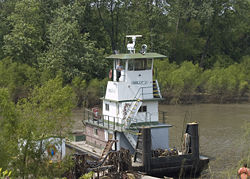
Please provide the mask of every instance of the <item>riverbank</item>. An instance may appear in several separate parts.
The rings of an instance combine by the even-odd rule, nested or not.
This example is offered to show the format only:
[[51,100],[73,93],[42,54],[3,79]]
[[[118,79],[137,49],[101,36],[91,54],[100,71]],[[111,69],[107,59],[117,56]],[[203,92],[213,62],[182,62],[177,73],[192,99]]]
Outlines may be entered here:
[[227,104],[246,103],[250,103],[250,94],[247,94],[243,96],[229,96],[217,95],[217,96],[205,93],[198,93],[194,94],[184,94],[178,97],[175,96],[170,94],[163,96],[165,100],[161,101],[161,104],[166,105],[185,104]]

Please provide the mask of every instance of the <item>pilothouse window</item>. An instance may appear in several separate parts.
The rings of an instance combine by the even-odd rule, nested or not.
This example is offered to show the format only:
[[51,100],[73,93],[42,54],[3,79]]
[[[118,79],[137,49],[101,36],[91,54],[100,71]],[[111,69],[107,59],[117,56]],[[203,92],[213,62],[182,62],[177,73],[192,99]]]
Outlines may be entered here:
[[149,70],[151,69],[152,65],[152,59],[132,59],[134,60],[129,60],[128,63],[128,70],[131,71]]

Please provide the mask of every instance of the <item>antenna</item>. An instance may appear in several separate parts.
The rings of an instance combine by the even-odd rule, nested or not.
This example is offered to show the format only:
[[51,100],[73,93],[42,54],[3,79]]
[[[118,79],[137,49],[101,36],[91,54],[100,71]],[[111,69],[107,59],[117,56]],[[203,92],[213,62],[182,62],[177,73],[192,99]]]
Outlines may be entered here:
[[127,45],[127,49],[131,52],[129,53],[135,53],[135,46],[136,38],[138,37],[142,37],[142,35],[128,35],[125,37],[130,38],[132,38],[132,43],[128,43]]

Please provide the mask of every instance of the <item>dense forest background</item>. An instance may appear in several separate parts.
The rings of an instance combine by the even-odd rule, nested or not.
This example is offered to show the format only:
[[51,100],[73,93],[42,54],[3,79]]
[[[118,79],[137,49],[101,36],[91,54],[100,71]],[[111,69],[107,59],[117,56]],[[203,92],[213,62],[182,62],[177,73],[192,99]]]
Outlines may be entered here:
[[206,0],[139,0],[74,0],[56,0],[52,1],[44,0],[2,0],[0,4],[0,87],[8,88],[10,95],[15,102],[22,98],[27,97],[35,86],[40,86],[50,79],[60,76],[63,80],[63,84],[70,84],[76,93],[77,106],[85,105],[92,106],[98,103],[98,99],[103,93],[111,63],[104,58],[115,50],[125,52],[126,34],[142,34],[143,38],[138,41],[138,48],[143,43],[148,44],[149,50],[166,55],[167,59],[157,62],[155,66],[163,95],[173,103],[183,102],[193,96],[201,94],[222,103],[226,99],[237,99],[248,94],[250,85],[250,0],[218,0],[214,1]]
[[[226,102],[229,98],[235,101],[249,97],[250,81],[250,0],[120,0],[0,0],[0,122],[0,168],[11,170],[13,176],[23,178],[45,176],[49,178],[59,176],[70,168],[70,161],[58,164],[48,164],[48,159],[43,156],[46,146],[46,139],[55,136],[62,138],[68,135],[72,122],[69,114],[75,106],[86,106],[91,107],[99,103],[99,98],[104,94],[109,69],[113,63],[104,58],[116,50],[124,53],[126,42],[125,35],[132,34],[140,34],[144,36],[136,42],[138,49],[144,43],[148,45],[149,51],[163,54],[168,57],[155,63],[155,74],[161,86],[161,91],[168,103],[182,103],[189,102],[195,96],[201,96],[219,102]],[[249,136],[249,123],[246,128],[246,135]],[[9,174],[8,170],[5,174]]]

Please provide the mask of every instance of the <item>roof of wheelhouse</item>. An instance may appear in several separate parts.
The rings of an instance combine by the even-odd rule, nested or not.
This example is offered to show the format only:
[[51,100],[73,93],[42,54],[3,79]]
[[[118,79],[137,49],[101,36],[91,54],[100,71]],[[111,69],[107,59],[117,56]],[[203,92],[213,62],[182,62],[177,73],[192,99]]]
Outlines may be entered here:
[[147,53],[143,54],[139,53],[130,53],[126,54],[114,54],[107,57],[105,58],[108,59],[122,59],[120,60],[125,59],[150,59],[159,58],[157,59],[162,58],[166,58],[166,56],[156,53]]

